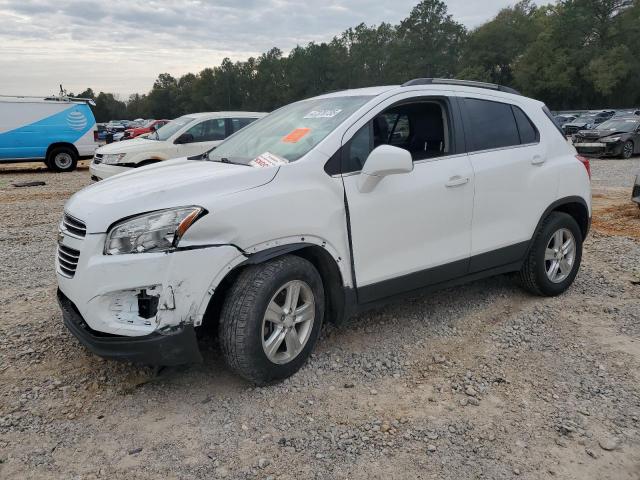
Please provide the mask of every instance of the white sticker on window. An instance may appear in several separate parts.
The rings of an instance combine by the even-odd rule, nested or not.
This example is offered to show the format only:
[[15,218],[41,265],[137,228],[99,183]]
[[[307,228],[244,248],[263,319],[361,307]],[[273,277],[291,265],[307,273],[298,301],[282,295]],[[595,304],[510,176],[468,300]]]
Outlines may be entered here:
[[286,159],[276,155],[269,152],[265,152],[249,162],[249,166],[250,165],[257,168],[261,168],[277,166],[287,164],[290,162]]
[[343,110],[338,108],[338,109],[313,110],[302,118],[306,119],[332,118],[339,114]]

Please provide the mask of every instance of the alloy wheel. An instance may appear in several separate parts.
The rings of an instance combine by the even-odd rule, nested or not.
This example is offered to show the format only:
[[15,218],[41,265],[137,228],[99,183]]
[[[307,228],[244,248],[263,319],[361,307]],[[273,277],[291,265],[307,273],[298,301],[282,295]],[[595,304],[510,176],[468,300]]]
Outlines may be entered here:
[[547,245],[545,252],[545,269],[548,279],[554,283],[560,283],[566,279],[571,273],[575,262],[576,252],[576,241],[571,231],[565,228],[562,228],[554,233],[551,237]]
[[626,142],[623,147],[623,157],[627,159],[631,157],[633,153],[633,144],[630,142]]
[[267,358],[272,362],[278,364],[285,364],[297,357],[304,348],[308,341],[313,328],[315,317],[315,301],[313,293],[309,285],[301,280],[293,280],[280,287],[270,301],[265,312],[262,324],[262,345]]

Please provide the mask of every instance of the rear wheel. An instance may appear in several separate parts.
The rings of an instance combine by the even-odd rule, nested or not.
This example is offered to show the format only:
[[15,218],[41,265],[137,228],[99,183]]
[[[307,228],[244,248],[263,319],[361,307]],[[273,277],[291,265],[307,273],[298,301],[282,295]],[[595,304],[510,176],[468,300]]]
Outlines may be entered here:
[[52,149],[49,153],[45,162],[50,171],[57,172],[69,172],[75,170],[78,158],[76,152],[72,149],[68,147],[58,147]]
[[552,212],[545,220],[534,238],[528,255],[520,272],[520,280],[524,288],[537,295],[548,296],[554,296],[563,293],[573,282],[579,269],[582,253],[582,233],[574,218],[564,212]]
[[621,155],[623,159],[628,159],[632,157],[633,155],[634,149],[634,145],[632,141],[628,140],[623,146]]
[[261,264],[248,267],[241,272],[229,292],[222,308],[219,328],[221,348],[228,365],[244,378],[261,385],[293,375],[304,363],[310,354],[319,336],[324,313],[324,292],[321,278],[314,266],[306,260],[292,255],[286,255]]

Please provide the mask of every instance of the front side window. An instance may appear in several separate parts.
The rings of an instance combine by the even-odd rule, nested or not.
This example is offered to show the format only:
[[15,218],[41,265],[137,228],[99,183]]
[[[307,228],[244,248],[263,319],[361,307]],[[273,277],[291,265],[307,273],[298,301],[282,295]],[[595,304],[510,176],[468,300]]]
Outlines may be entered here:
[[520,139],[515,117],[509,104],[471,98],[466,98],[465,102],[468,119],[468,124],[466,129],[467,138],[471,137],[472,151],[477,151],[520,145]]
[[149,138],[157,140],[164,141],[168,139],[172,136],[177,132],[188,124],[194,121],[194,118],[186,116],[183,116],[171,121],[157,130]]
[[405,103],[393,106],[377,115],[356,133],[343,149],[342,168],[343,173],[347,173],[361,170],[371,150],[381,145],[390,145],[405,149],[410,152],[414,161],[443,156],[451,153],[450,125],[448,112],[445,104],[438,101],[421,101]]
[[228,161],[236,163],[247,164],[264,154],[283,158],[290,162],[296,161],[306,154],[357,110],[373,97],[367,96],[343,96],[341,97],[329,97],[306,100],[288,105],[247,126],[209,153],[209,159],[213,161]]

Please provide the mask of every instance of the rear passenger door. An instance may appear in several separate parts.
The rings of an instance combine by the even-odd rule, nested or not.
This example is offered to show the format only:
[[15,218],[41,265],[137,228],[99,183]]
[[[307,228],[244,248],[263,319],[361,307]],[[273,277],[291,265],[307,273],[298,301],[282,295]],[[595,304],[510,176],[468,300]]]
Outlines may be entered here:
[[540,215],[556,198],[558,179],[547,162],[548,158],[537,128],[524,112],[525,107],[509,103],[493,97],[474,96],[460,99],[467,147],[475,178],[474,206],[472,226],[470,273],[476,272],[513,263],[522,259],[533,233],[532,226],[536,226]]

